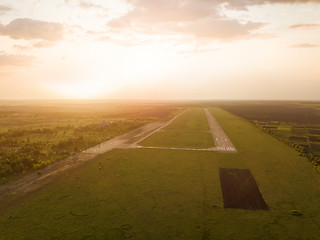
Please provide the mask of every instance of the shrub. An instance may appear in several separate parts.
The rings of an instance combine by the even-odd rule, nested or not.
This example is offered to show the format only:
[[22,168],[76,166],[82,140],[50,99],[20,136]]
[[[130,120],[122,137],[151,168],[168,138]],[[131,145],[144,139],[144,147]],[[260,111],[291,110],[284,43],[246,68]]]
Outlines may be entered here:
[[2,177],[0,180],[0,184],[6,183],[7,181],[6,177]]

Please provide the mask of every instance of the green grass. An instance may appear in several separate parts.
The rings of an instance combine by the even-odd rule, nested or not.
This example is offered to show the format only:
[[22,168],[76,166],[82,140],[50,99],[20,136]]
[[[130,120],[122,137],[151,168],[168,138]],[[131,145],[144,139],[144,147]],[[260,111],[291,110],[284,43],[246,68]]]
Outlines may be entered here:
[[292,126],[288,125],[278,125],[278,130],[285,131],[291,131],[292,130]]
[[275,133],[277,136],[281,137],[285,137],[290,138],[288,137],[293,136],[291,132],[292,131],[282,130],[273,130],[272,128],[271,132]]
[[214,145],[211,133],[204,132],[172,131],[161,131],[155,133],[143,141],[138,144],[145,146],[167,147],[188,148],[206,148],[213,147]]
[[187,148],[206,148],[213,147],[214,145],[211,133],[206,131],[209,131],[209,127],[203,108],[192,108],[179,117],[161,131],[155,133],[140,143],[143,146],[164,147]]
[[[0,217],[0,239],[129,239],[235,239],[239,240],[256,239],[318,239],[320,220],[320,177],[309,162],[287,146],[257,128],[247,121],[219,109],[213,108],[212,113],[220,123],[238,150],[239,154],[226,154],[214,152],[146,149],[115,150],[100,156],[69,175],[62,177],[56,182],[23,201],[17,206]],[[223,202],[219,179],[219,167],[250,169],[271,211],[252,211],[232,209],[223,209]],[[302,216],[292,216],[292,210],[297,210]]]
[[210,131],[209,126],[203,108],[192,108],[179,117],[169,125],[163,129],[166,130],[173,130],[175,131],[179,130],[200,131]]

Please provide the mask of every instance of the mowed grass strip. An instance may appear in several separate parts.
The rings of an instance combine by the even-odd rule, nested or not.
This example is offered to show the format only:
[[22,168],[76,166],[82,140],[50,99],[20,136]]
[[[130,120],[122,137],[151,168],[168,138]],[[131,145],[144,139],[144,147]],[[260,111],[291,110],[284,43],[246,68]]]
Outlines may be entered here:
[[169,125],[162,130],[172,130],[176,131],[180,130],[199,131],[209,131],[210,129],[206,118],[205,113],[203,108],[192,108],[180,116],[174,121]]
[[214,146],[212,136],[209,132],[209,126],[203,108],[192,108],[183,114],[170,124],[161,131],[155,133],[143,141],[138,144],[144,146],[176,148],[209,148]]
[[211,134],[206,132],[194,132],[174,131],[161,131],[155,133],[143,141],[138,144],[143,146],[162,147],[187,148],[209,148],[214,146],[213,140]]

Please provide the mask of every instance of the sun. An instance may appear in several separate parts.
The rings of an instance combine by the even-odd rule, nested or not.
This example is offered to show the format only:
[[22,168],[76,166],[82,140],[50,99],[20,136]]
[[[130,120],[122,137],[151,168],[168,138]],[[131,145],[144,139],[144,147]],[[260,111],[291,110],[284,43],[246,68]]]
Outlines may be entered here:
[[113,82],[105,80],[101,80],[93,79],[91,80],[87,79],[89,80],[75,82],[77,81],[68,82],[68,81],[53,84],[52,88],[54,92],[65,98],[74,99],[93,99],[102,98],[106,97],[115,90],[117,89],[117,88]]

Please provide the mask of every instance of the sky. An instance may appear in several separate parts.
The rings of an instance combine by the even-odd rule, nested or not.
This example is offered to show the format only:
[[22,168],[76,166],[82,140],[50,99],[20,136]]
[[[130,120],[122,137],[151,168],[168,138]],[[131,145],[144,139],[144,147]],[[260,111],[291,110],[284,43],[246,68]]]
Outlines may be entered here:
[[118,0],[0,0],[0,99],[175,99],[215,99],[320,100],[320,0]]

